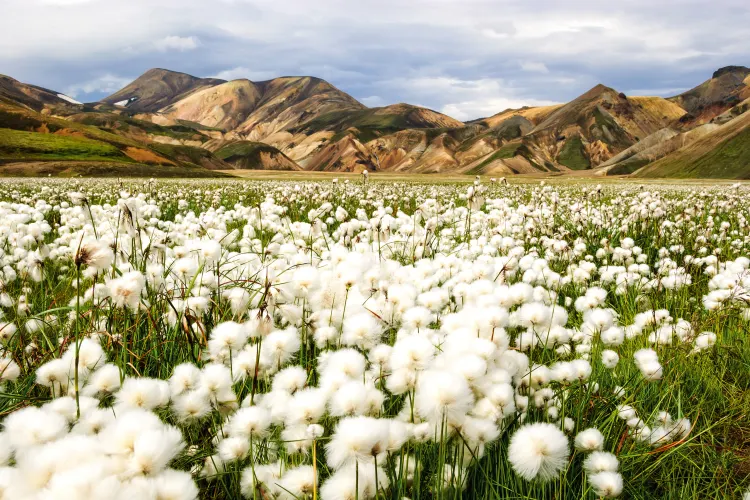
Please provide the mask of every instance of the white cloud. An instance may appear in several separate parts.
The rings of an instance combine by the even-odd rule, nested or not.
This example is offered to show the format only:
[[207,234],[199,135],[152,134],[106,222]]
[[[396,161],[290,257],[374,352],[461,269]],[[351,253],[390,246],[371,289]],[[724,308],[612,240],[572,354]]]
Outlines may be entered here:
[[[628,89],[623,91],[626,95],[641,96],[659,96],[666,97],[678,95],[688,90],[693,87],[668,87],[664,88],[656,88],[634,89]],[[699,82],[695,82],[696,86]]]
[[368,96],[357,99],[366,106],[371,107],[379,107],[387,105],[392,103],[390,103],[380,96],[377,95]]
[[498,97],[473,100],[450,103],[443,106],[440,110],[443,113],[462,121],[488,117],[508,109],[517,109],[526,106],[544,106],[556,103],[552,101],[523,98],[513,99]]
[[511,34],[506,32],[500,32],[492,28],[484,28],[480,29],[480,33],[484,36],[488,38],[495,39],[506,39],[510,38]]
[[95,2],[99,0],[40,0],[40,3],[44,5],[65,6],[69,6],[82,4]]
[[170,35],[154,42],[155,47],[160,51],[170,51],[168,50],[187,51],[197,49],[201,44],[200,39],[194,36],[184,37]]
[[[656,89],[689,88],[708,78],[716,68],[730,64],[748,64],[746,34],[750,19],[750,4],[741,0],[716,0],[711,16],[703,16],[696,3],[675,9],[675,3],[649,0],[624,0],[605,12],[597,0],[516,2],[480,0],[325,0],[317,3],[306,0],[222,0],[0,0],[0,67],[3,73],[49,88],[80,86],[81,74],[139,74],[151,67],[165,67],[201,76],[216,75],[228,79],[245,77],[257,82],[282,75],[310,75],[322,77],[345,92],[370,99],[368,103],[420,102],[434,109],[456,109],[459,115],[485,114],[486,106],[570,100],[600,81],[619,89]],[[421,78],[447,78],[451,85],[415,86],[412,82]]]
[[396,79],[391,81],[377,82],[377,86],[388,88],[407,90],[408,102],[415,103],[417,98],[425,102],[435,102],[440,97],[445,103],[435,109],[457,119],[464,121],[492,115],[509,108],[519,108],[525,106],[537,106],[554,104],[554,101],[525,97],[520,94],[520,90],[501,79],[482,79],[472,80],[441,76],[435,77],[421,77],[410,79]]
[[540,62],[522,61],[520,64],[521,69],[524,71],[530,72],[545,73],[549,73],[549,70],[545,64]]
[[65,89],[65,94],[72,97],[76,97],[83,94],[102,93],[111,94],[119,90],[132,81],[132,78],[127,78],[118,76],[111,74],[106,74],[94,79],[84,82],[72,84]]
[[238,66],[233,68],[221,71],[211,77],[230,81],[238,79],[247,79],[253,81],[262,81],[272,79],[280,75],[276,73],[267,71],[255,71],[243,66]]

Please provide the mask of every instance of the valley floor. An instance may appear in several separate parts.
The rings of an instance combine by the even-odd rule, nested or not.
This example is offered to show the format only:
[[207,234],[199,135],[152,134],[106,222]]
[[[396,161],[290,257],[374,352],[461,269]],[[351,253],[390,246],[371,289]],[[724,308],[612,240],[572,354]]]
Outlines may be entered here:
[[[556,184],[581,183],[606,184],[625,184],[630,183],[647,185],[656,184],[679,185],[720,185],[750,182],[744,181],[713,179],[665,179],[654,178],[644,179],[625,176],[596,176],[593,171],[572,171],[566,175],[534,174],[524,174],[511,176],[504,179],[510,184],[526,184],[543,182]],[[258,180],[294,180],[305,181],[338,179],[342,181],[347,180],[351,182],[362,182],[362,175],[353,173],[312,172],[305,171],[289,172],[255,170],[222,170],[221,173],[245,179]],[[421,174],[380,172],[369,174],[369,182],[415,182],[438,183],[470,183],[475,181],[475,176],[461,174]],[[502,177],[480,176],[482,182],[489,183],[493,177],[497,182],[501,182]]]

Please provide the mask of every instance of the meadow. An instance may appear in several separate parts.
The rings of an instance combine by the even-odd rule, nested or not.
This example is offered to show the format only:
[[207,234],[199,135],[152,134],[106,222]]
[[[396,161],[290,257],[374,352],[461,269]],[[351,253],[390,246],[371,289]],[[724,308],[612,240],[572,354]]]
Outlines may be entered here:
[[0,500],[65,499],[320,499],[324,500],[501,498],[506,499],[750,499],[750,186],[742,184],[658,183],[484,179],[472,181],[322,176],[268,178],[257,172],[242,180],[125,180],[1,179],[0,192]]

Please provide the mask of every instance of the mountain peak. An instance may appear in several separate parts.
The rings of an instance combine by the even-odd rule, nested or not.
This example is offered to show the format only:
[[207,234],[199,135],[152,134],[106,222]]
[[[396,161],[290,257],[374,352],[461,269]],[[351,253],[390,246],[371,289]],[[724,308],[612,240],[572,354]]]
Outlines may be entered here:
[[133,81],[131,84],[141,81],[157,80],[186,82],[205,82],[212,81],[218,83],[222,83],[226,81],[215,78],[205,78],[197,77],[187,73],[158,67],[155,67],[147,70]]
[[683,126],[687,124],[693,125],[710,122],[714,118],[718,116],[744,100],[750,97],[750,86],[748,78],[750,74],[750,68],[742,66],[725,66],[715,71],[710,79],[687,91],[669,99],[679,105],[690,114],[680,121]]
[[0,75],[0,80],[3,80],[11,82],[17,82],[19,81],[7,75],[1,74]]
[[68,97],[55,91],[42,87],[21,82],[9,76],[0,74],[0,99],[4,98],[12,102],[16,102],[35,110],[40,111],[49,105],[54,106],[68,106],[71,104],[80,104]]
[[103,100],[103,102],[116,105],[123,105],[133,110],[141,112],[152,112],[164,107],[197,90],[209,86],[225,83],[225,80],[210,78],[199,78],[185,73],[173,71],[161,68],[151,68],[122,89]]
[[618,92],[616,90],[601,83],[599,83],[583,94],[577,99],[587,99],[596,98],[607,93],[612,93],[617,94]]
[[159,67],[155,67],[147,70],[140,76],[153,76],[170,74],[181,75],[185,75],[189,76],[193,78],[198,78],[183,72],[175,71]]
[[725,74],[734,73],[740,73],[744,75],[750,74],[750,68],[743,66],[731,65],[720,68],[713,73],[712,78],[716,79]]

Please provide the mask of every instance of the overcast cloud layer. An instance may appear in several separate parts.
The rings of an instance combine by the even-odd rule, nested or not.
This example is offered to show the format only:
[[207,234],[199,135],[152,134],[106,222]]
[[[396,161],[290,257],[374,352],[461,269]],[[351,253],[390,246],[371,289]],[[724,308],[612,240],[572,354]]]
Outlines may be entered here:
[[61,91],[84,101],[93,101],[112,93],[151,67],[162,67],[199,76],[261,80],[288,75],[309,75],[322,77],[369,106],[406,102],[427,106],[463,120],[494,114],[506,108],[568,101],[600,82],[629,94],[672,95],[706,80],[716,68],[731,64],[750,65],[747,36],[750,19],[750,2],[735,0],[696,1],[656,0],[587,1],[403,0],[0,0],[0,72],[23,81]]

